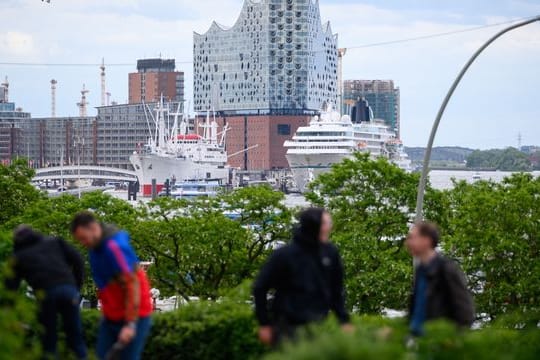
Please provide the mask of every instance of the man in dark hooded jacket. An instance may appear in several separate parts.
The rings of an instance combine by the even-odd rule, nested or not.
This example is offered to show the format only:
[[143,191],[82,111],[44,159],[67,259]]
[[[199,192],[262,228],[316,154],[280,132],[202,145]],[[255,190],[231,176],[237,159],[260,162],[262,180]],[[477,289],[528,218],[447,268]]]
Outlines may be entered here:
[[32,288],[39,303],[38,320],[43,327],[42,342],[43,351],[49,356],[56,356],[57,331],[56,327],[58,314],[61,315],[65,334],[69,346],[79,359],[86,359],[87,351],[83,336],[79,305],[80,299],[79,291],[83,283],[84,264],[80,254],[71,246],[63,240],[58,238],[46,237],[27,226],[23,225],[14,231],[14,250],[11,263],[11,273],[6,280],[6,287],[15,290],[19,287],[21,280],[25,280]]
[[[343,281],[343,266],[337,248],[328,241],[332,225],[330,214],[323,209],[311,208],[302,212],[299,218],[300,222],[294,233],[293,242],[275,251],[261,270],[254,285],[255,310],[259,325],[259,338],[263,343],[275,345],[285,338],[293,339],[296,328],[303,325],[324,320],[330,311],[334,312],[341,323],[348,329],[349,315],[345,307]],[[267,299],[268,292],[275,289],[275,295],[270,312]]]

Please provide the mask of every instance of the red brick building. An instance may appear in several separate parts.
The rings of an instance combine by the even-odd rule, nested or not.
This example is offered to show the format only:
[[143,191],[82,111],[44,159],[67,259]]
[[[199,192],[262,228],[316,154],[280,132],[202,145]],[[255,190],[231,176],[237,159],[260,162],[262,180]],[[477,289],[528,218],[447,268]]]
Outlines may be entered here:
[[158,102],[162,94],[165,101],[183,101],[184,95],[184,73],[175,71],[175,59],[166,60],[162,59],[144,59],[137,62],[137,68],[138,72],[129,74],[129,103],[132,104]]
[[233,116],[227,116],[215,117],[221,129],[226,123],[229,129],[226,138],[226,142],[227,152],[230,156],[229,161],[230,166],[244,170],[263,170],[284,168],[288,168],[288,164],[285,156],[286,150],[283,146],[284,142],[292,137],[298,128],[298,127],[307,125],[311,117],[307,115],[235,115]]

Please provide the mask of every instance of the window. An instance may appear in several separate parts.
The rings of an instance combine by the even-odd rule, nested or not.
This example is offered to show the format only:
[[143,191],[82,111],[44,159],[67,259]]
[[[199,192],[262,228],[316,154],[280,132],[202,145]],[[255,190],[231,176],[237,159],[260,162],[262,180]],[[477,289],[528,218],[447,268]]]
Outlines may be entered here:
[[291,134],[291,128],[290,124],[279,124],[278,123],[277,128],[278,135],[284,135],[286,136]]

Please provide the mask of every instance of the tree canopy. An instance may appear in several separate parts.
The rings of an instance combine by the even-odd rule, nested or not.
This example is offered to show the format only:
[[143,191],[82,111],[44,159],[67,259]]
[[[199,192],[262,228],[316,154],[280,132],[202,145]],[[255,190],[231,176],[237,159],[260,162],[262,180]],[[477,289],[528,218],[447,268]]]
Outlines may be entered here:
[[[333,166],[330,172],[320,175],[310,186],[310,192],[305,196],[316,205],[327,208],[332,213],[334,221],[333,241],[338,245],[344,259],[346,270],[346,283],[349,306],[360,312],[379,312],[386,308],[405,309],[412,273],[412,260],[403,247],[403,242],[414,219],[414,213],[418,175],[407,173],[384,159],[371,160],[368,154],[357,154],[353,157]],[[435,192],[428,188],[428,199]],[[430,212],[430,206],[426,206],[426,211]]]
[[443,244],[446,253],[460,262],[468,276],[471,288],[475,290],[475,299],[479,313],[484,313],[492,318],[511,311],[540,311],[540,178],[535,178],[529,174],[515,174],[499,183],[483,181],[472,184],[462,182],[456,183],[454,189],[447,192],[449,208],[447,226],[444,230],[445,234]]
[[532,169],[531,161],[526,154],[514,148],[510,147],[505,149],[476,150],[467,157],[467,167],[475,169],[491,169],[505,171],[527,171]]
[[[130,232],[133,243],[141,260],[152,262],[149,272],[153,286],[159,288],[163,295],[179,295],[187,299],[192,296],[215,299],[245,281],[251,280],[274,247],[289,240],[294,213],[283,204],[284,195],[267,187],[244,188],[220,194],[216,197],[189,201],[160,198],[155,201],[135,206],[103,193],[88,193],[79,198],[67,195],[48,199],[29,183],[33,173],[22,162],[8,166],[0,165],[0,188],[3,198],[0,229],[0,262],[5,261],[11,252],[11,232],[16,225],[26,223],[47,234],[71,239],[68,229],[71,218],[78,211],[91,209],[104,221],[114,223]],[[452,190],[440,191],[427,187],[424,217],[440,224],[443,233],[442,250],[462,265],[474,290],[478,311],[493,318],[510,311],[538,311],[540,300],[540,221],[540,180],[528,174],[516,174],[499,183],[483,180],[472,184],[457,182]],[[346,270],[346,284],[350,309],[363,313],[375,313],[388,309],[405,309],[412,279],[412,260],[403,247],[403,241],[413,220],[418,175],[407,173],[383,159],[372,160],[366,154],[358,154],[335,165],[331,171],[318,177],[311,185],[307,197],[314,205],[326,207],[334,217],[333,239],[342,253]],[[89,277],[82,295],[95,302],[95,288]]]

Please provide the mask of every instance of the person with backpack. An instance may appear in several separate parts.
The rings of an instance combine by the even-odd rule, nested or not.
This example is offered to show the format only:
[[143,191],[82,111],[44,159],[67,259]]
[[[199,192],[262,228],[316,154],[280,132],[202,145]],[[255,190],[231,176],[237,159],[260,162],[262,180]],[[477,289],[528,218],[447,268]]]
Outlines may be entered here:
[[440,240],[440,233],[438,228],[435,224],[427,222],[419,222],[412,227],[406,240],[406,245],[409,251],[418,261],[413,282],[413,289],[409,309],[409,323],[411,334],[415,336],[420,336],[424,334],[424,325],[426,321],[438,319],[446,319],[463,328],[467,328],[471,326],[475,318],[474,302],[471,294],[467,287],[465,276],[455,261],[446,258],[438,253],[436,249]]
[[100,223],[91,212],[86,211],[75,215],[71,225],[71,231],[74,237],[84,246],[89,249],[89,259],[93,277],[98,289],[98,294],[103,315],[99,328],[97,343],[97,354],[100,359],[117,358],[129,360],[137,360],[141,358],[145,343],[150,331],[152,307],[149,282],[145,272],[139,265],[139,261],[130,243],[130,238],[128,233],[111,225]]
[[[299,226],[295,229],[292,243],[275,250],[261,270],[254,284],[255,313],[259,323],[259,340],[268,345],[277,345],[285,339],[294,339],[298,328],[311,323],[323,321],[332,310],[346,329],[350,329],[348,312],[345,307],[345,298],[343,282],[344,278],[342,261],[337,249],[329,240],[332,227],[331,215],[322,208],[310,208],[302,212],[299,217]],[[274,289],[275,293],[270,310],[268,299],[269,291]]]
[[14,232],[14,248],[10,266],[11,270],[6,279],[6,288],[13,290],[18,289],[22,280],[26,281],[31,288],[38,302],[38,320],[43,328],[41,336],[42,349],[47,357],[57,357],[57,317],[61,316],[68,347],[74,352],[78,359],[87,359],[87,350],[83,335],[80,311],[80,290],[83,284],[84,268],[84,263],[78,251],[60,238],[46,237],[25,225],[21,225]]

